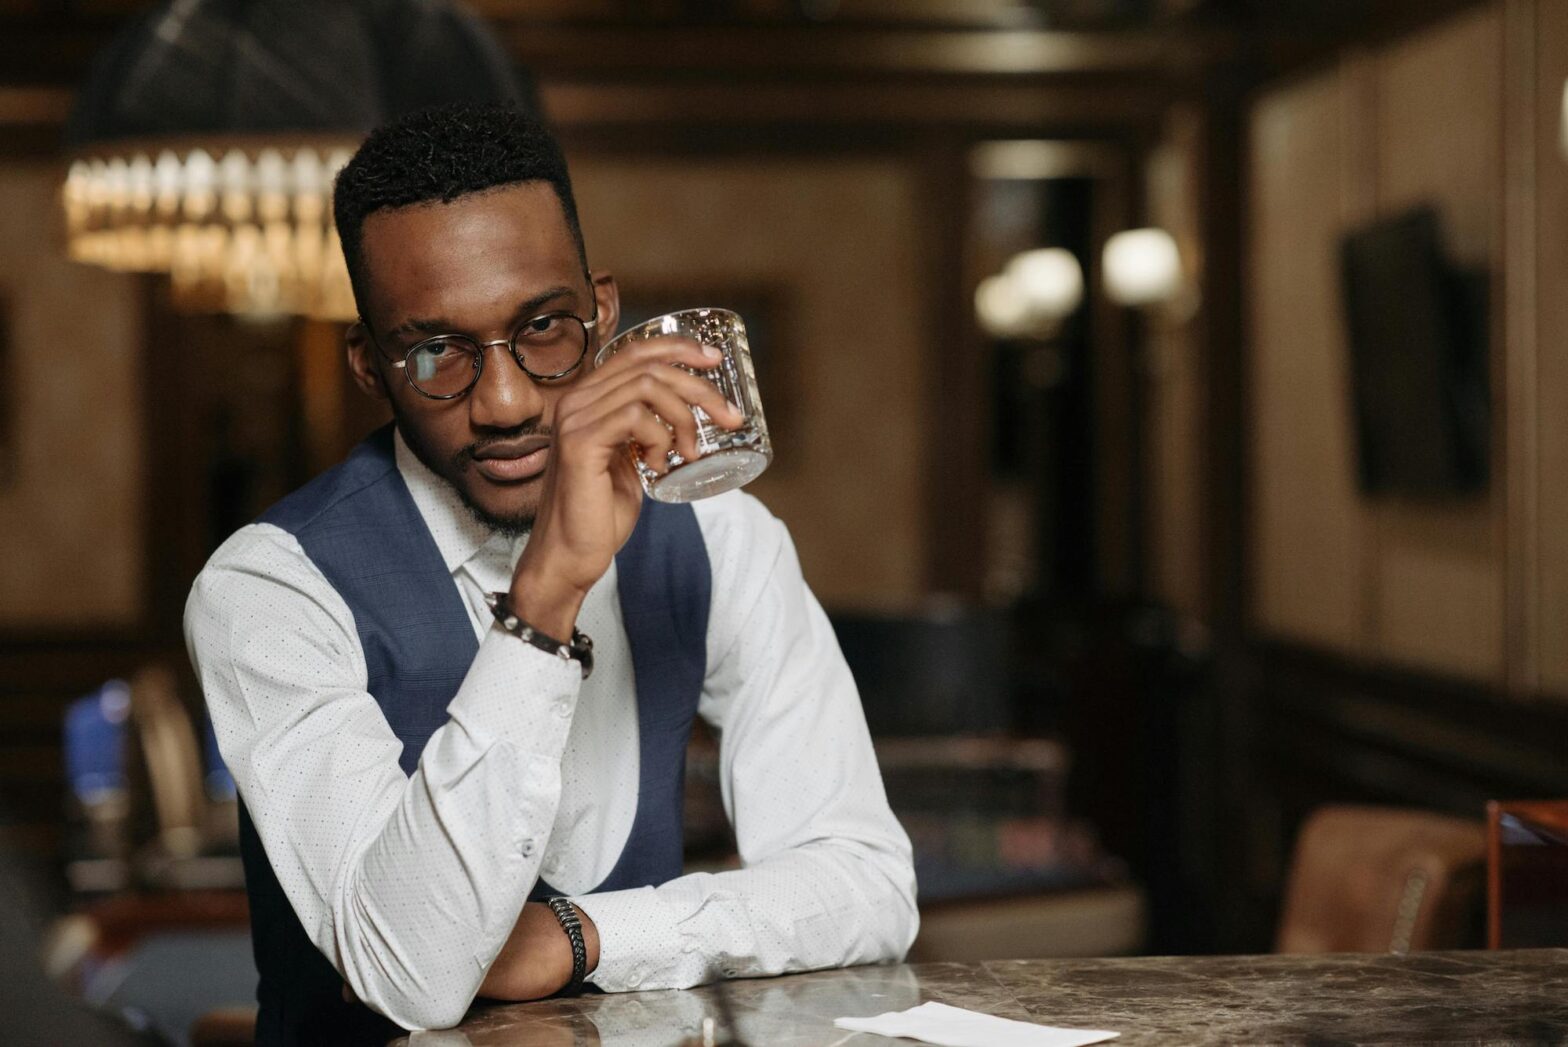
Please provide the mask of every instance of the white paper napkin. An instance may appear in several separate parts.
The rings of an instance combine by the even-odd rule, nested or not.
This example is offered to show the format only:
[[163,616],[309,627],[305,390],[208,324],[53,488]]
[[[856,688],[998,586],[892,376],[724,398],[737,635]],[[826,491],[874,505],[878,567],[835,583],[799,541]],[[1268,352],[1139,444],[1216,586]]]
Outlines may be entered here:
[[839,1028],[891,1037],[905,1037],[944,1047],[1082,1047],[1116,1038],[1120,1033],[1107,1031],[1058,1028],[1013,1020],[933,1002],[928,1002],[901,1012],[889,1012],[870,1018],[837,1018],[834,1023]]

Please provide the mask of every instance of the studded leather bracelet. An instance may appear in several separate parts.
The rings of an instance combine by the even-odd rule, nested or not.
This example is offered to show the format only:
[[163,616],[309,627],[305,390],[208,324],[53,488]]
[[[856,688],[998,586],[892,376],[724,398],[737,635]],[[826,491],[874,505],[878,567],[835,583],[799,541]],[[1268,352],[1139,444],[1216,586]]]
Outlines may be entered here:
[[496,620],[505,631],[544,652],[559,657],[563,660],[574,660],[579,663],[584,679],[588,678],[594,666],[592,638],[574,628],[570,642],[563,642],[540,631],[517,616],[511,607],[510,594],[505,592],[492,592],[487,595],[487,599]]

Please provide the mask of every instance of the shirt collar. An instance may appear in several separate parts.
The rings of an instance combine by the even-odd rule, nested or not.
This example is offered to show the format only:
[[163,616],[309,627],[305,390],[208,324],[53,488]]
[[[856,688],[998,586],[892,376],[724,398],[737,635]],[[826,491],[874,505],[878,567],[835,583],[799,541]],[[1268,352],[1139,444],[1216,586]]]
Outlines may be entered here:
[[492,554],[505,550],[505,555],[512,559],[521,551],[522,540],[510,541],[475,518],[451,484],[430,470],[410,449],[399,431],[395,430],[394,441],[396,465],[417,507],[436,543],[448,572],[455,573],[489,545]]

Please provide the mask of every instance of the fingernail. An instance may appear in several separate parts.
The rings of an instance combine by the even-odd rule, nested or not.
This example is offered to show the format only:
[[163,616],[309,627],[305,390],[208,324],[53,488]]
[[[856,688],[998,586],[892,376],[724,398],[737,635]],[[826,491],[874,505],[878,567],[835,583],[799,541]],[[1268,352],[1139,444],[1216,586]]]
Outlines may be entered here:
[[721,359],[723,355],[721,350],[711,345],[703,345],[703,355],[708,358],[716,360]]

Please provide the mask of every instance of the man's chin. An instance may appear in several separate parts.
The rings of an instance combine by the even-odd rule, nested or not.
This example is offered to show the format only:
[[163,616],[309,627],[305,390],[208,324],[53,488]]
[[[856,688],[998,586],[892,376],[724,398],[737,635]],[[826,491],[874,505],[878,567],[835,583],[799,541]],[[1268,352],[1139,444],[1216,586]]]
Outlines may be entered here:
[[498,504],[494,499],[478,497],[465,483],[456,485],[460,497],[475,519],[488,528],[513,537],[529,534],[535,522],[537,507],[532,500],[525,504]]
[[453,488],[475,519],[486,527],[513,537],[529,533],[535,521],[541,481],[538,476],[516,483],[501,483],[490,479],[477,469],[466,450],[445,459],[429,451],[419,427],[407,424],[394,407],[394,415],[407,446],[424,465]]

